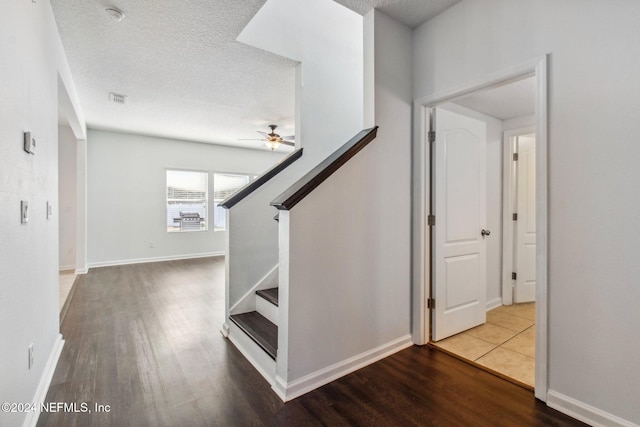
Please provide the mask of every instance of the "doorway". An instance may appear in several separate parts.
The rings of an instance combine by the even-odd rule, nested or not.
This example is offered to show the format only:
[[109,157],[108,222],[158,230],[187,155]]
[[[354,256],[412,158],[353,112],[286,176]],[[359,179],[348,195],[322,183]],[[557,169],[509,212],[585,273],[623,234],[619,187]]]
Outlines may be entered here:
[[[459,331],[482,341],[504,329],[509,329],[507,335],[494,339],[497,343],[486,342],[493,348],[479,351],[481,357],[511,341],[507,346],[513,347],[526,338],[533,338],[534,345],[529,345],[529,351],[542,356],[535,359],[535,395],[542,400],[546,400],[546,348],[547,342],[546,323],[546,259],[547,255],[546,226],[547,222],[546,203],[546,58],[542,57],[487,77],[462,89],[428,97],[416,101],[417,125],[416,134],[419,140],[416,146],[415,182],[422,177],[425,183],[414,186],[414,227],[416,231],[414,251],[414,278],[419,285],[414,288],[414,298],[424,298],[424,315],[414,312],[414,343],[421,344],[444,339],[439,330],[445,320],[439,312],[455,313],[474,305],[483,310],[485,315],[479,330],[469,331],[474,325],[465,324]],[[452,228],[446,232],[457,233],[448,217],[431,217],[438,209],[437,195],[432,194],[428,189],[441,185],[443,177],[438,175],[437,166],[431,167],[433,160],[437,160],[442,170],[443,164],[436,149],[430,149],[429,132],[436,123],[439,108],[454,104],[459,108],[472,110],[479,95],[495,94],[511,85],[526,85],[525,81],[533,84],[533,114],[524,114],[535,128],[534,132],[536,144],[531,160],[535,173],[533,220],[537,234],[533,253],[535,286],[531,287],[538,303],[530,302],[525,305],[510,306],[504,295],[502,248],[504,238],[502,220],[502,196],[498,197],[498,205],[489,197],[487,212],[497,209],[499,220],[491,224],[490,214],[482,225],[481,221],[469,228],[474,234],[463,235],[459,233],[448,242],[469,245],[472,240],[482,246],[498,246],[497,265],[494,255],[493,264],[487,270],[487,289],[484,308],[479,298],[473,299],[467,298],[471,293],[460,292],[455,288],[438,293],[436,279],[439,273],[463,282],[481,273],[480,257],[454,253],[454,259],[442,261],[442,246],[432,245],[432,235],[438,236],[437,226]],[[513,117],[502,121],[510,126],[499,130],[498,194],[502,193],[502,137],[504,131],[523,126],[524,117]],[[465,261],[466,270],[453,270],[454,261]],[[513,317],[520,326],[511,325],[512,330],[505,327],[504,320]],[[500,106],[504,96],[494,96],[495,105]],[[495,192],[495,184],[488,179],[488,188]],[[462,189],[462,193],[473,196],[469,191]],[[439,127],[435,126],[436,139]],[[456,175],[446,172],[448,177]],[[457,170],[454,163],[451,170]]]
[[70,96],[62,77],[58,76],[58,198],[51,208],[51,213],[58,223],[58,249],[60,274],[58,283],[59,289],[59,297],[62,321],[70,300],[73,294],[73,285],[78,274],[87,274],[86,259],[86,130],[83,119],[78,114],[77,105]]
[[60,312],[63,313],[72,288],[76,278],[76,248],[77,210],[76,205],[77,197],[76,193],[77,181],[76,167],[77,163],[76,152],[76,138],[61,107],[58,108],[58,196],[57,203],[59,259],[59,302]]

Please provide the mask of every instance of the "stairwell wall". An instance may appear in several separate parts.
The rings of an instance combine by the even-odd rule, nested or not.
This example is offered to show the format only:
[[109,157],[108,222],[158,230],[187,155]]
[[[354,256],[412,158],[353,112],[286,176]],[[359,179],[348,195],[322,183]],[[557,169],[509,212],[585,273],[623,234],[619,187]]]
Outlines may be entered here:
[[364,19],[369,20],[366,37],[373,37],[375,53],[374,70],[368,70],[372,87],[366,88],[375,98],[375,123],[380,126],[377,138],[288,212],[288,230],[281,230],[281,251],[289,255],[288,280],[281,289],[288,299],[288,364],[286,372],[278,368],[279,381],[288,385],[288,399],[410,345],[410,175],[412,79],[411,72],[411,30],[376,10]]
[[238,37],[237,41],[301,62],[296,71],[296,144],[305,148],[303,156],[286,169],[229,210],[230,231],[228,245],[228,309],[278,263],[278,223],[272,219],[277,212],[269,203],[311,169],[362,129],[363,105],[362,17],[336,3],[323,0],[268,0]]

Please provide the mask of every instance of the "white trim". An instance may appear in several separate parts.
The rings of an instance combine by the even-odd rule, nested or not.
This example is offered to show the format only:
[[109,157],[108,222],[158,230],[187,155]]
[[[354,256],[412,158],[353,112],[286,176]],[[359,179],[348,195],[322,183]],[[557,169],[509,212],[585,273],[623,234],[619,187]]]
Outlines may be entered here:
[[582,402],[550,389],[547,394],[547,405],[550,407],[588,424],[595,427],[605,426],[610,427],[616,426],[623,427],[639,427],[639,425],[626,420]]
[[548,383],[548,279],[548,205],[547,148],[548,144],[547,113],[547,56],[540,57],[535,67],[536,85],[536,235],[536,317],[535,364],[535,397],[543,401],[547,401]]
[[228,322],[224,322],[222,325],[221,329],[220,331],[223,336],[223,337],[228,338],[229,334],[230,326]]
[[89,268],[87,267],[83,269],[76,269],[74,272],[74,274],[78,275],[87,274],[89,270]]
[[[61,334],[58,334],[55,341],[34,396],[31,402],[39,408],[44,402],[59,359],[65,342]],[[27,413],[23,423],[23,427],[36,427],[40,413],[39,409]]]
[[[535,76],[536,82],[536,216],[537,241],[536,270],[536,326],[535,397],[546,402],[548,382],[548,304],[547,293],[548,258],[547,143],[547,56],[544,55],[476,79],[453,89],[428,95],[414,100],[414,108],[416,121],[414,131],[414,145],[422,147],[422,151],[427,151],[426,133],[423,129],[428,129],[428,109],[447,102],[453,101],[479,90],[500,86],[530,76]],[[414,256],[413,279],[414,315],[412,319],[412,327],[416,344],[421,344],[420,338],[429,330],[429,315],[422,316],[421,313],[427,313],[426,299],[430,296],[429,271],[429,261],[428,245],[414,245]],[[413,240],[420,242],[428,235],[429,231],[422,218],[413,218]],[[419,188],[427,177],[425,177],[428,163],[422,165],[420,159],[414,163],[413,181],[415,188]],[[429,211],[420,212],[419,207],[424,202],[429,207],[427,191],[429,187],[425,185],[423,194],[419,195],[414,191],[414,206],[419,205],[413,212],[414,216]],[[423,157],[428,159],[428,153],[424,153]],[[421,288],[425,293],[421,296]],[[421,154],[417,147],[416,153]]]
[[499,297],[498,297],[494,299],[486,302],[486,310],[487,312],[492,310],[502,305],[502,299]]
[[229,322],[228,336],[227,337],[261,375],[266,379],[269,384],[273,387],[276,374],[276,362],[243,331],[233,322]]
[[75,265],[65,265],[63,266],[59,266],[59,270],[60,272],[70,270],[75,270]]
[[229,315],[247,312],[256,310],[256,298],[255,291],[276,286],[278,282],[278,264],[277,264],[268,272],[253,286],[231,307],[229,309]]
[[427,115],[427,109],[423,106],[416,103],[414,107],[414,133],[416,140],[413,146],[412,158],[413,162],[412,195],[412,225],[413,229],[412,248],[413,265],[412,278],[413,283],[412,290],[412,340],[415,345],[424,345],[429,342],[430,322],[430,312],[426,309],[429,292],[429,266],[430,252],[429,235],[430,231],[426,221],[429,213],[429,200],[430,176],[427,172],[430,161],[430,152],[427,145],[420,141],[426,141],[428,124]]
[[407,335],[342,361],[304,376],[298,379],[288,383],[279,376],[276,377],[275,382],[272,387],[278,396],[284,401],[289,401],[331,382],[337,379],[380,360],[406,348],[412,345],[411,335]]
[[526,77],[535,75],[537,68],[542,61],[546,61],[546,56],[541,56],[514,66],[506,68],[466,83],[456,88],[418,98],[414,102],[419,105],[428,108],[441,104],[459,99],[480,90],[501,86],[519,80]]
[[226,252],[221,251],[217,252],[213,252],[194,254],[190,254],[166,256],[145,258],[133,259],[118,260],[94,262],[88,264],[89,269],[90,268],[125,265],[145,263],[179,260],[201,258],[220,256],[224,256]]
[[503,238],[502,247],[502,304],[507,305],[513,304],[513,285],[512,272],[514,271],[513,248],[514,230],[515,226],[512,217],[514,206],[513,170],[514,138],[522,135],[535,133],[535,126],[527,126],[520,128],[509,130],[503,132],[503,197],[502,234]]

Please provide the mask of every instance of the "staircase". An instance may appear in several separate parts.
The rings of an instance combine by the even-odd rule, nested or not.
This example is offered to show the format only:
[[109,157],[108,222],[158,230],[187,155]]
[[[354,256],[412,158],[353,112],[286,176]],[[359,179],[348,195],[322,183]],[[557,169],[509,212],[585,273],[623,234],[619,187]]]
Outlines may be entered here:
[[274,360],[276,360],[278,343],[278,329],[277,325],[278,311],[278,287],[256,291],[256,311],[232,315],[230,316],[230,320],[234,323]]
[[[270,384],[275,393],[285,402],[350,372],[360,365],[369,363],[387,353],[390,345],[378,346],[359,353],[360,348],[345,347],[337,353],[330,348],[323,357],[308,363],[308,346],[301,345],[304,339],[309,340],[313,349],[322,350],[331,347],[313,340],[306,331],[322,329],[324,323],[320,320],[326,315],[335,315],[337,311],[325,304],[315,304],[317,298],[325,302],[333,295],[319,290],[319,286],[312,287],[301,272],[305,269],[296,269],[293,281],[291,273],[291,232],[302,223],[309,222],[305,230],[311,229],[318,221],[309,219],[309,212],[300,209],[306,216],[296,213],[299,222],[291,222],[291,209],[353,157],[376,137],[377,126],[362,131],[292,184],[289,175],[296,176],[297,170],[291,169],[272,181],[269,180],[301,156],[301,148],[291,154],[280,163],[241,189],[219,205],[228,210],[228,233],[226,261],[226,312],[228,319],[223,326],[222,332]],[[335,321],[327,323],[333,328],[332,335],[344,337],[345,343],[358,332],[352,323],[345,329]],[[346,308],[337,312],[338,319],[349,319],[350,311]],[[293,292],[297,299],[292,302],[289,290],[307,287],[309,292]],[[295,257],[295,261],[304,265],[313,258]],[[283,287],[282,312],[279,308],[279,287]],[[348,203],[353,195],[344,193],[344,202]],[[278,214],[273,218],[272,207],[278,208]],[[335,241],[336,247],[340,247],[341,241]],[[357,191],[362,190],[356,185],[352,185]],[[299,310],[300,305],[309,310]]]

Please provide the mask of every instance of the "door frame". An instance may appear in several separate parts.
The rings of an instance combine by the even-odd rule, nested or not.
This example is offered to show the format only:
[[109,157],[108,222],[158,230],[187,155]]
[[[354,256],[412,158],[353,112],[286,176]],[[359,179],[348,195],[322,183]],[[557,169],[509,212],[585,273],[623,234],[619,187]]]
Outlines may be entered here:
[[535,133],[535,126],[532,125],[509,130],[503,132],[503,190],[502,195],[503,203],[502,228],[502,305],[513,305],[513,282],[512,277],[514,258],[513,244],[515,232],[515,224],[511,217],[514,210],[514,194],[515,194],[513,169],[514,139],[520,136]]
[[415,345],[423,345],[429,342],[430,320],[430,311],[427,307],[427,301],[430,296],[431,259],[430,242],[430,228],[427,224],[427,216],[430,211],[430,153],[428,139],[428,132],[431,127],[429,120],[429,109],[441,104],[455,100],[477,91],[499,86],[531,76],[535,77],[536,83],[535,129],[536,141],[536,220],[537,238],[536,261],[536,324],[535,397],[546,402],[548,387],[548,209],[547,196],[548,192],[547,173],[547,54],[484,76],[453,89],[421,97],[414,101],[414,127],[412,197],[412,338]]

